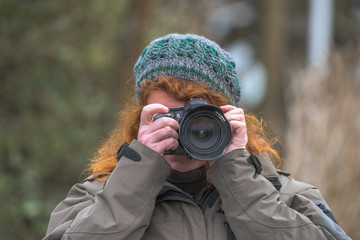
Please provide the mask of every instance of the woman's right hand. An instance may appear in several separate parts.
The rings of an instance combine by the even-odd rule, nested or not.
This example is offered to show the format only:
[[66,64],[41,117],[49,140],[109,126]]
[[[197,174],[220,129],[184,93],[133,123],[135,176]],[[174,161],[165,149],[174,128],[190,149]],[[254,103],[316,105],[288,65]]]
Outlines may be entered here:
[[146,146],[157,152],[161,155],[163,155],[165,150],[175,150],[179,146],[178,139],[178,135],[177,131],[179,127],[179,123],[175,120],[171,118],[167,117],[163,117],[153,121],[154,116],[159,113],[165,113],[169,111],[167,107],[161,104],[147,104],[142,110],[140,120],[140,124],[138,133],[137,140]]

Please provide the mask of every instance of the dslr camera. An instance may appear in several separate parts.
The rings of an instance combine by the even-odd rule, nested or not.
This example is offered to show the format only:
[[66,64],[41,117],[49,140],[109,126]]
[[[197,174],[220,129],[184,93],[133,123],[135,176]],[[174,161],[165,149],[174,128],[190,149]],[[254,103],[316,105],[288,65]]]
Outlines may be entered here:
[[171,150],[165,151],[164,155],[187,155],[194,158],[207,161],[215,159],[221,156],[231,140],[232,136],[232,130],[229,122],[219,107],[209,104],[201,98],[193,98],[185,103],[184,107],[170,108],[169,112],[157,114],[154,118],[153,121],[163,117],[169,117],[174,119],[180,124],[178,129],[179,139],[179,147],[175,150]]

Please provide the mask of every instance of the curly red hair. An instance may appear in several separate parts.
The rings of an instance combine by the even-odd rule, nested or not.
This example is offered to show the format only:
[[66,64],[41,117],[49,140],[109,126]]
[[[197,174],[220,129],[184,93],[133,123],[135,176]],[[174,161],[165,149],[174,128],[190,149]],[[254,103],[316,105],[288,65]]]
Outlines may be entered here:
[[[207,86],[195,83],[189,81],[168,76],[160,76],[157,81],[144,80],[141,85],[142,94],[139,105],[135,103],[135,96],[119,114],[117,125],[108,138],[103,142],[91,161],[88,169],[98,181],[106,181],[117,164],[116,153],[120,145],[125,141],[129,143],[133,140],[137,138],[142,108],[147,104],[147,99],[150,92],[154,90],[162,90],[179,100],[186,101],[195,97],[201,97],[209,103],[217,106],[221,106],[229,104],[228,100],[223,96],[207,89]],[[246,112],[245,117],[247,126],[248,142],[246,149],[250,154],[254,153],[259,155],[263,152],[267,152],[279,168],[281,164],[281,160],[276,150],[272,148],[273,141],[269,141],[266,136],[264,129],[264,122],[260,120],[254,115]]]

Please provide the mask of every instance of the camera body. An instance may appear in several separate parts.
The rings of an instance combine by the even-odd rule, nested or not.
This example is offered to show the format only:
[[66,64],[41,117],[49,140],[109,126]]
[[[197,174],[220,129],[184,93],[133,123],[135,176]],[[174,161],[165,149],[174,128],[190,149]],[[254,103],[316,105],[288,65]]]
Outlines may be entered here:
[[175,150],[171,150],[165,151],[164,155],[189,155],[189,156],[197,159],[206,161],[215,159],[221,156],[231,140],[232,136],[232,130],[230,124],[219,107],[209,104],[201,98],[193,98],[185,103],[184,107],[170,108],[169,112],[157,114],[154,118],[153,121],[163,117],[169,117],[175,119],[179,124],[178,135],[179,133],[179,147]]

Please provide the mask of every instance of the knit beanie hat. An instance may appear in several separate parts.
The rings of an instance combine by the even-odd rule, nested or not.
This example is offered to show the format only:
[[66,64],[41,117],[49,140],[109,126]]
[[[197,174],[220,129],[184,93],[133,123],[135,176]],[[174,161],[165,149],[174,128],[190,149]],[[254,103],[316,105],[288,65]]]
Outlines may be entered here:
[[134,70],[135,73],[136,95],[138,101],[141,97],[140,83],[145,79],[156,81],[159,75],[166,75],[191,81],[198,83],[205,83],[209,90],[219,93],[226,96],[232,105],[238,105],[240,100],[241,90],[235,69],[235,64],[230,54],[223,49],[216,43],[201,36],[190,34],[170,34],[153,41],[146,47],[137,61]]

